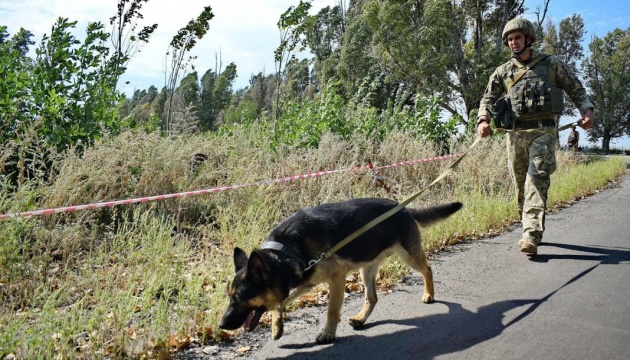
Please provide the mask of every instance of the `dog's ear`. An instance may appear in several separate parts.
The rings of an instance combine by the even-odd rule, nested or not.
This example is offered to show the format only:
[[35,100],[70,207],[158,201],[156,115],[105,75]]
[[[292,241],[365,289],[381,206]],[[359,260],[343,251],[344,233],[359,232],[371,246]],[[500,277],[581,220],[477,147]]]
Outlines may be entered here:
[[247,276],[249,277],[257,283],[266,282],[267,276],[267,272],[264,260],[258,252],[254,251],[250,256],[247,266]]
[[248,262],[248,258],[245,252],[241,249],[235,246],[234,250],[234,254],[233,256],[235,268],[235,272],[237,272],[246,266],[247,266]]

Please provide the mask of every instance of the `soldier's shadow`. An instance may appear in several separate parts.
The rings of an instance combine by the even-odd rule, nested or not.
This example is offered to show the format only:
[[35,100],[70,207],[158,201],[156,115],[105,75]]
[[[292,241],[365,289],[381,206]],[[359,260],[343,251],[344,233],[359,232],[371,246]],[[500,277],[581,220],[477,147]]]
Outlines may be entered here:
[[530,261],[545,263],[551,260],[581,260],[598,261],[602,264],[613,264],[630,263],[630,248],[607,248],[596,246],[588,246],[567,244],[555,243],[544,243],[544,246],[550,246],[585,253],[583,254],[541,254],[536,256],[530,257]]

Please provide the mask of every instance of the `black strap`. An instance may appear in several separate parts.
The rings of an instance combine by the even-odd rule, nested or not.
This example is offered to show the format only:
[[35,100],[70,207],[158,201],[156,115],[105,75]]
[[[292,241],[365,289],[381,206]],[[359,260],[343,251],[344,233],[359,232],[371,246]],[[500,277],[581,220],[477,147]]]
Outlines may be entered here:
[[272,241],[267,241],[262,245],[261,249],[267,249],[276,250],[281,252],[293,258],[299,262],[302,266],[306,268],[307,260],[297,252],[283,244],[278,242]]

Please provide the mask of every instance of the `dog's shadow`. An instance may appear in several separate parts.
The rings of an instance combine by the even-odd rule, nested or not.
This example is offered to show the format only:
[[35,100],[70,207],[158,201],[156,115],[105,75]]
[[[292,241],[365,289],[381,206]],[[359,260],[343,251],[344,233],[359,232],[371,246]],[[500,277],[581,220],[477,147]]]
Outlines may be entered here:
[[[418,358],[418,354],[422,354],[421,358],[430,359],[438,356],[463,350],[493,338],[497,336],[509,326],[525,317],[546,300],[536,300],[509,300],[497,302],[483,307],[474,312],[466,309],[459,304],[451,302],[440,301],[435,303],[445,305],[449,308],[447,313],[400,320],[384,320],[366,324],[362,331],[375,327],[387,324],[398,324],[409,328],[391,333],[368,337],[361,334],[361,330],[348,337],[339,337],[334,345],[325,347],[311,342],[300,344],[283,345],[282,348],[291,349],[298,351],[294,354],[284,357],[284,359],[317,359],[360,358],[366,356],[378,359],[397,359]],[[503,324],[504,315],[511,310],[530,305],[521,315],[507,324]],[[300,349],[314,348],[318,347],[317,351],[298,352]]]
[[[418,354],[427,359],[463,350],[491,339],[501,334],[504,330],[528,316],[558,291],[581,278],[600,265],[630,263],[630,248],[605,248],[594,246],[586,246],[546,243],[545,246],[552,246],[585,253],[581,254],[538,255],[531,260],[544,263],[553,260],[577,260],[596,261],[600,262],[578,274],[562,286],[540,299],[519,299],[499,301],[482,307],[475,311],[466,310],[461,304],[440,301],[436,303],[446,305],[449,311],[445,313],[400,320],[384,320],[366,324],[365,329],[387,324],[396,324],[406,326],[410,328],[391,333],[375,336],[363,336],[359,330],[349,337],[342,337],[336,340],[337,345],[325,347],[311,342],[283,345],[282,348],[295,350],[299,352],[282,358],[287,359],[318,359],[351,358],[365,356],[381,359],[395,359],[418,358]],[[521,307],[525,308],[518,316],[506,322],[506,313]],[[299,349],[310,349],[301,353]],[[317,347],[317,351],[311,350]]]

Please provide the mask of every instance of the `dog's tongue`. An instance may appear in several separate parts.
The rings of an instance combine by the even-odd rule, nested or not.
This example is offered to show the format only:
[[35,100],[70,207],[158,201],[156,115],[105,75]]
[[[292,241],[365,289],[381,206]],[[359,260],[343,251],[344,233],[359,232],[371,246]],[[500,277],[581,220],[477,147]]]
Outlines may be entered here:
[[262,314],[262,312],[257,309],[251,312],[246,319],[243,325],[243,330],[246,332],[250,332],[254,330],[258,324]]

